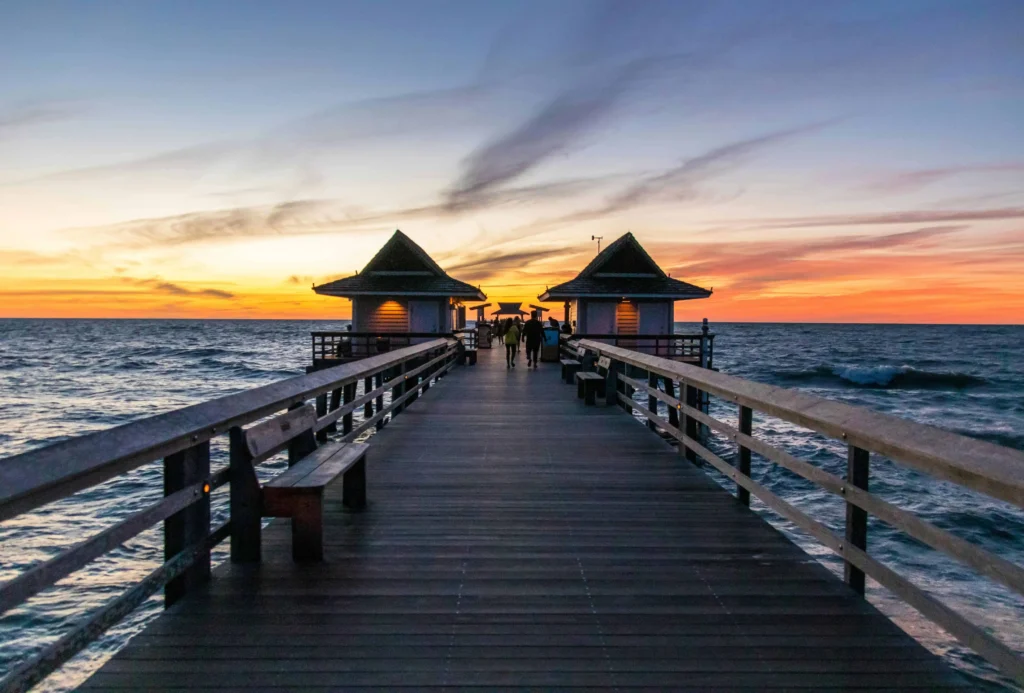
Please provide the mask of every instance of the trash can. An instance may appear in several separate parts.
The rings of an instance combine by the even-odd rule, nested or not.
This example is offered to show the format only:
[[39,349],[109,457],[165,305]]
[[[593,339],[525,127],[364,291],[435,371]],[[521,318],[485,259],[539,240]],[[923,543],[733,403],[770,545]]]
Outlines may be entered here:
[[543,332],[543,339],[540,356],[540,360],[544,362],[557,362],[560,360],[559,349],[559,329],[551,326],[545,326]]

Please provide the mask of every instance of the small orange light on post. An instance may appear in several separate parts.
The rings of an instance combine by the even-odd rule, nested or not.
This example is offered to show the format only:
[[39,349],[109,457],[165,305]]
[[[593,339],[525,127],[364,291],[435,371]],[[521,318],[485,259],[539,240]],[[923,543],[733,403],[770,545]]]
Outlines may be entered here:
[[202,488],[204,494],[208,494],[210,492],[211,488],[209,483],[204,483],[203,488],[203,490]]

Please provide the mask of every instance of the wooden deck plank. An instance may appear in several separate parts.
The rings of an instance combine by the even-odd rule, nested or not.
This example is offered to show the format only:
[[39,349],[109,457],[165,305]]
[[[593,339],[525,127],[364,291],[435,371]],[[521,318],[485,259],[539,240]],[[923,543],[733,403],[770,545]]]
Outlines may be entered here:
[[474,368],[457,369],[372,439],[368,470],[368,508],[355,514],[342,508],[339,484],[328,489],[325,501],[325,563],[291,563],[289,520],[276,521],[265,530],[262,566],[219,566],[210,585],[173,606],[85,683],[83,690],[379,690],[389,688],[492,690],[501,688],[703,690],[954,690],[963,684],[950,670],[829,572],[679,456],[675,450],[615,408],[585,406],[559,378],[557,363],[535,371],[506,371],[500,358],[485,350]]

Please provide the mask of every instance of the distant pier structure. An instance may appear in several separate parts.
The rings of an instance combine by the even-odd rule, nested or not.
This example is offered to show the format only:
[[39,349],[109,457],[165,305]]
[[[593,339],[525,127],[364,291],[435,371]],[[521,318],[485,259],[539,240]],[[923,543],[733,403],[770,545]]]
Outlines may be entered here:
[[711,367],[713,335],[708,332],[706,318],[701,335],[674,335],[674,305],[676,301],[709,298],[713,291],[671,277],[657,264],[631,233],[626,233],[605,248],[573,279],[548,289],[538,297],[541,302],[564,302],[566,321],[575,320],[575,334],[581,337],[664,357]]
[[451,334],[465,325],[465,301],[483,301],[487,298],[479,288],[451,277],[415,242],[399,230],[394,234],[361,271],[354,275],[313,287],[316,294],[346,298],[352,301],[352,324],[350,330],[343,332],[312,332],[313,369],[332,366]]

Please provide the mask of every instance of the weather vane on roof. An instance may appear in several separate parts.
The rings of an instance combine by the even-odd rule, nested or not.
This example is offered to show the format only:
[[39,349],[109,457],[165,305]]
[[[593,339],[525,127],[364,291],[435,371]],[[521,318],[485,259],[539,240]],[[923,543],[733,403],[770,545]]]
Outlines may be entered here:
[[603,241],[603,236],[598,236],[592,235],[592,241],[597,241],[598,249],[598,254],[600,254],[600,246],[602,239]]

